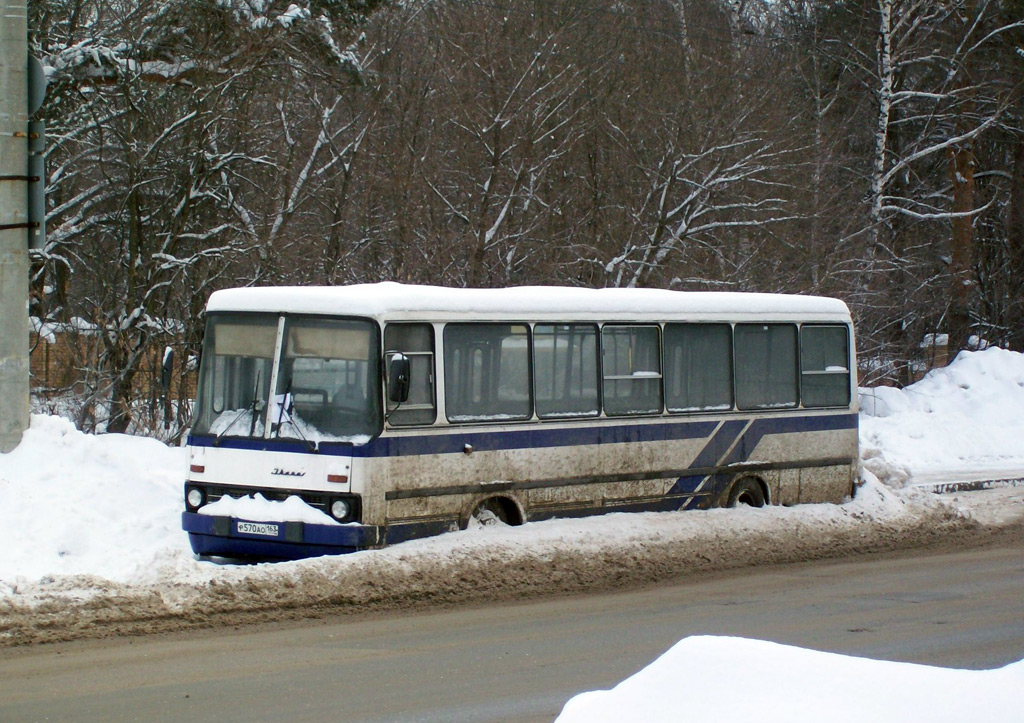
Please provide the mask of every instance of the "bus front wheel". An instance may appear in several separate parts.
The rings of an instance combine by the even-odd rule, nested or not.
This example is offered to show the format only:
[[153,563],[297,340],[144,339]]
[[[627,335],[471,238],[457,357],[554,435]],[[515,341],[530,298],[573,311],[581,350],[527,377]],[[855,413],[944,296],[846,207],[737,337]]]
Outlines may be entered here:
[[749,478],[744,478],[736,482],[733,486],[728,496],[727,506],[731,508],[741,504],[747,505],[753,507],[763,507],[765,504],[765,497],[760,485],[756,480]]

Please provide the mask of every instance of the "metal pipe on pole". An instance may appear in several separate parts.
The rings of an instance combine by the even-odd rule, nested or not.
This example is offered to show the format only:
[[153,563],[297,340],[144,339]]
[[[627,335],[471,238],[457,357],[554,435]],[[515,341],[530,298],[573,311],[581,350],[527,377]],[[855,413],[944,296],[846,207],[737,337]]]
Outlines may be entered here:
[[9,452],[17,446],[29,424],[29,328],[28,323],[29,241],[28,196],[28,77],[27,0],[0,0],[0,452]]

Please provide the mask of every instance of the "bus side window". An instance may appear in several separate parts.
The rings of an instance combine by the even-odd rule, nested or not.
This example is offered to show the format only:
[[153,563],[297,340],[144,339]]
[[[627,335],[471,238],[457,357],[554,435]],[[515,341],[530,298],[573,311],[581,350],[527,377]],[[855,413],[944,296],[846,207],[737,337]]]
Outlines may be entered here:
[[670,323],[665,326],[664,338],[666,366],[665,373],[666,401],[669,412],[722,411],[731,409],[733,404],[732,357],[731,326],[722,323],[678,324]]
[[734,333],[736,401],[739,409],[779,409],[796,407],[798,402],[797,361],[797,335],[796,326],[792,324],[745,324],[736,324]]
[[534,380],[537,416],[543,418],[597,416],[599,412],[598,386],[597,327],[592,324],[564,324],[560,325],[538,324],[534,328]]
[[385,368],[395,353],[403,353],[410,361],[410,386],[408,399],[399,405],[388,401],[388,421],[392,426],[433,424],[436,417],[434,333],[431,324],[415,323],[393,323],[387,325],[384,335]]
[[848,406],[851,398],[850,379],[849,340],[846,327],[841,325],[806,325],[801,328],[801,394],[804,407]]
[[602,330],[603,386],[604,406],[607,416],[657,413],[662,410],[661,377],[661,358],[659,344],[659,328],[655,326],[605,325]]
[[532,411],[530,383],[529,330],[525,324],[451,323],[444,328],[445,402],[448,421],[455,422],[504,421],[530,419]]

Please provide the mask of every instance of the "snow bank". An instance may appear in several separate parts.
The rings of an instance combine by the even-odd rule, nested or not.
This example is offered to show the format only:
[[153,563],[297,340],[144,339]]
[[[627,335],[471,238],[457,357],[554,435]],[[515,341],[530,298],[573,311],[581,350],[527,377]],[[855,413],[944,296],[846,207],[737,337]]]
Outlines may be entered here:
[[[59,418],[36,415],[17,450],[0,456],[0,608],[8,626],[0,638],[28,640],[39,631],[67,625],[88,626],[91,615],[158,619],[192,610],[197,620],[208,611],[264,610],[343,601],[395,607],[408,600],[453,602],[475,594],[481,599],[515,598],[536,592],[593,589],[619,579],[623,585],[745,564],[764,564],[882,549],[969,523],[962,513],[919,489],[898,489],[904,481],[953,463],[974,466],[973,473],[989,476],[1015,465],[1024,477],[1024,414],[1024,356],[998,350],[969,354],[906,391],[864,390],[865,408],[861,423],[865,484],[849,504],[619,515],[531,523],[520,527],[482,527],[353,555],[276,564],[220,565],[195,559],[180,528],[183,486],[188,464],[185,452],[153,440],[119,435],[84,435]],[[256,500],[224,500],[223,505],[268,505]],[[129,600],[143,601],[132,611]],[[241,516],[259,517],[250,509]],[[970,445],[961,438],[970,431]]]
[[13,582],[66,575],[92,575],[123,583],[141,578],[156,558],[188,552],[188,546],[180,531],[181,494],[188,460],[184,449],[170,448],[157,440],[121,435],[86,436],[62,418],[34,415],[20,445],[9,454],[0,454],[0,593]]
[[914,664],[877,661],[803,649],[770,642],[727,637],[698,636],[683,639],[652,664],[608,691],[586,692],[569,700],[556,723],[616,723],[627,720],[641,720],[649,723],[758,721],[762,723],[817,723],[823,720],[839,723],[927,721],[935,723],[975,720],[996,723],[1020,720],[1020,697],[1024,687],[1024,660],[992,671],[955,670]]
[[921,381],[902,390],[882,387],[861,390],[860,444],[864,466],[886,484],[898,488],[908,484],[927,484],[939,479],[946,481],[964,481],[1020,477],[1024,467],[1024,354],[991,348],[980,352],[961,352],[950,366],[931,371]]

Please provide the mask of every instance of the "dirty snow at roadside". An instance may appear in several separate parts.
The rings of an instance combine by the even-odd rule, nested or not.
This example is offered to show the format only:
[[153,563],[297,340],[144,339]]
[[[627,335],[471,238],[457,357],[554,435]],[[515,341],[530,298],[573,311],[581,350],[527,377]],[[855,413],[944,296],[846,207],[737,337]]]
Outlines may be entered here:
[[[856,499],[842,506],[817,505],[751,510],[616,515],[528,524],[519,528],[473,529],[354,556],[360,566],[397,557],[408,559],[421,555],[451,557],[504,545],[542,557],[576,549],[595,549],[673,537],[686,539],[708,534],[721,538],[770,533],[779,526],[800,526],[809,534],[849,519],[878,519],[931,513],[938,504],[935,497],[899,487],[947,468],[972,478],[1020,476],[1024,464],[1024,355],[998,349],[962,354],[951,366],[930,373],[923,381],[904,390],[884,389],[862,390],[861,442],[867,481]],[[83,588],[104,581],[122,585],[178,585],[236,578],[295,574],[296,568],[322,568],[355,564],[343,558],[232,568],[196,561],[180,528],[183,483],[188,464],[185,452],[150,439],[119,435],[85,436],[63,419],[36,415],[19,448],[0,457],[0,600],[54,584],[67,589],[73,576]]]

